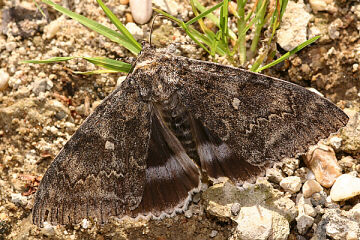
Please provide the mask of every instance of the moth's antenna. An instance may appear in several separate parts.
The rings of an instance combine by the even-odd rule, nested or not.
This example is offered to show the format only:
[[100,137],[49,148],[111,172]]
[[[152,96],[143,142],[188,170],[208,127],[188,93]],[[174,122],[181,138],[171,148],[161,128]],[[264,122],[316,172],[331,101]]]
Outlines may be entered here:
[[152,38],[151,39],[152,35],[153,29],[156,18],[156,17],[160,16],[161,18],[161,16],[162,15],[159,14],[155,15],[152,21],[151,26],[149,40],[150,47],[151,46],[151,42]]

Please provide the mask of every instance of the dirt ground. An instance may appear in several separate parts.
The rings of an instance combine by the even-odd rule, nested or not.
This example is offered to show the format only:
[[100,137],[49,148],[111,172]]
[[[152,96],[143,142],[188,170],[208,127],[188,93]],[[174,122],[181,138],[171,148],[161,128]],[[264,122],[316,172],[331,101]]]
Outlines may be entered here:
[[[32,1],[20,1],[0,0],[1,11],[12,6],[21,6],[26,8],[28,12],[18,14],[25,17],[20,21],[21,31],[13,20],[9,20],[6,30],[3,25],[0,37],[0,66],[3,76],[8,75],[8,87],[0,91],[0,239],[154,239],[158,240],[173,239],[229,239],[237,225],[230,220],[218,219],[205,211],[201,200],[190,205],[191,212],[180,214],[173,218],[160,220],[112,222],[103,226],[90,222],[72,226],[47,227],[40,229],[31,224],[31,213],[35,191],[45,171],[58,152],[79,126],[104,97],[114,90],[124,74],[108,74],[88,76],[75,75],[69,69],[80,71],[94,70],[94,66],[81,60],[72,60],[66,63],[38,65],[34,64],[20,64],[21,59],[42,59],[57,56],[105,56],[110,58],[123,59],[134,56],[123,48],[109,41],[79,24],[42,5],[49,17],[50,22],[59,21],[58,27],[54,30],[45,27],[50,24],[37,13]],[[335,4],[337,12],[322,11],[314,13],[309,25],[316,25],[325,30],[339,18],[341,23],[337,25],[338,37],[333,39],[327,34],[316,43],[304,49],[285,63],[264,72],[266,74],[297,83],[303,86],[315,88],[340,107],[358,106],[360,82],[359,68],[360,52],[360,7],[356,1],[337,0]],[[110,26],[103,13],[94,0],[64,1],[56,2],[90,18]],[[184,42],[188,40],[183,32],[173,26],[166,20],[162,20],[163,26],[155,24],[153,39],[156,44],[165,46],[173,41]],[[205,52],[192,45],[188,44],[180,47],[181,55],[204,60],[208,59]],[[110,0],[104,2],[126,23],[126,14],[130,13],[128,5],[121,5],[119,0]],[[292,221],[289,239],[310,239],[312,230],[303,236],[299,235],[296,229],[296,223]],[[178,16],[188,18],[191,6],[182,1],[177,1],[179,5]],[[150,31],[150,25],[142,25],[138,39],[147,39]],[[359,152],[346,153],[359,162]],[[3,24],[5,10],[0,15]],[[337,153],[339,157],[344,154],[340,149]],[[350,205],[354,205],[358,202],[354,200]]]

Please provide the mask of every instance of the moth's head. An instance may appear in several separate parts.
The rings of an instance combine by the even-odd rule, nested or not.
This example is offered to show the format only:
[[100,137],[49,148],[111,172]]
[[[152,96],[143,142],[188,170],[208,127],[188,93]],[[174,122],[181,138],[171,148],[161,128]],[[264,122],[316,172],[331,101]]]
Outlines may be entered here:
[[169,51],[169,48],[157,48],[153,46],[146,42],[142,43],[143,48],[137,59],[130,76],[136,83],[140,90],[141,95],[144,99],[149,98],[156,102],[161,101],[168,99],[173,91],[175,85],[178,80],[176,74],[172,71],[173,66],[172,62],[173,56]]
[[145,41],[144,41],[140,44],[142,44],[142,49],[135,63],[135,65],[132,72],[133,72],[140,69],[146,70],[150,70],[154,71],[159,67],[161,67],[162,63],[166,62],[167,60],[171,55],[171,49],[174,49],[170,47],[164,48],[158,48]]

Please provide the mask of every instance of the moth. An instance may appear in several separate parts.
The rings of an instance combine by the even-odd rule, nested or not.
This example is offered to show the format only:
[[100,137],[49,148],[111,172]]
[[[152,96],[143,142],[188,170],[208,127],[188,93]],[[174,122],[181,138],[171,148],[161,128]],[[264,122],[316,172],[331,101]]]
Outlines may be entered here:
[[155,48],[145,44],[131,72],[123,83],[106,98],[83,123],[55,158],[46,172],[36,193],[33,211],[33,223],[41,227],[46,220],[54,225],[77,223],[85,218],[93,217],[102,223],[107,222],[110,216],[125,217],[156,217],[169,216],[186,208],[191,198],[192,193],[197,192],[202,181],[215,181],[222,177],[226,177],[237,183],[254,179],[275,163],[286,157],[292,157],[305,152],[309,146],[315,144],[347,124],[348,118],[346,114],[328,100],[295,84],[241,69],[203,61],[194,60],[172,54],[166,49]]

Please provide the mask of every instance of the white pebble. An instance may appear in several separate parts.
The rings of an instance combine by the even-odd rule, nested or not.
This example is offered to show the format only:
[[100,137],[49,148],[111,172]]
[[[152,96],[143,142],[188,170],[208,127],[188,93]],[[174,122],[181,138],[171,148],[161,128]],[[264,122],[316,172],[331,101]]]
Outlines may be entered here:
[[118,87],[121,86],[122,82],[126,79],[126,76],[120,76],[117,80],[116,86]]
[[330,136],[329,142],[332,147],[337,150],[341,147],[342,142],[342,138],[341,138],[337,136],[332,136],[331,138]]
[[152,15],[152,0],[130,0],[130,5],[131,13],[135,22],[139,24],[143,24],[147,23],[150,19]]
[[334,184],[331,189],[330,194],[331,199],[334,201],[341,201],[349,199],[356,196],[360,194],[360,178],[358,178],[348,174],[343,174],[337,178]]
[[87,219],[83,219],[81,223],[81,225],[83,229],[87,229],[89,226],[89,221]]
[[45,36],[47,39],[51,39],[55,37],[56,33],[60,30],[62,23],[65,20],[63,19],[65,18],[61,17],[56,20],[51,22],[51,23],[44,27],[44,32]]
[[218,233],[218,231],[214,230],[212,230],[209,236],[212,238],[216,237]]
[[128,30],[134,37],[134,38],[138,39],[142,38],[143,34],[144,34],[142,29],[135,24],[135,23],[130,22],[125,25],[125,26]]
[[294,176],[284,178],[280,183],[280,186],[286,191],[293,193],[294,193],[298,192],[301,188],[301,181],[300,177]]
[[27,204],[27,199],[24,195],[23,197],[20,193],[15,193],[11,194],[11,202],[16,203],[14,204],[19,204],[23,206]]

